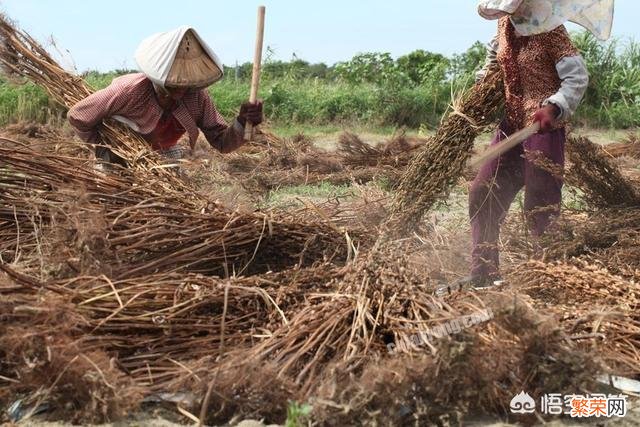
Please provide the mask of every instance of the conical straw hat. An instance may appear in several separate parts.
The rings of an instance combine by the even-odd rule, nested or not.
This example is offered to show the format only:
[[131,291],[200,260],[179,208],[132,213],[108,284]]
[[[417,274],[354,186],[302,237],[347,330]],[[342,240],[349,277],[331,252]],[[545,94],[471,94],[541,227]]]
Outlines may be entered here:
[[165,87],[205,87],[213,83],[222,77],[222,71],[206,52],[192,30],[188,30],[184,35],[179,46],[165,83]]
[[199,36],[195,30],[189,27],[182,27],[175,30],[154,35],[144,40],[140,45],[136,53],[135,57],[140,69],[155,83],[163,87],[194,88],[200,88],[205,87],[221,79],[223,75],[223,66],[221,62],[212,50]]

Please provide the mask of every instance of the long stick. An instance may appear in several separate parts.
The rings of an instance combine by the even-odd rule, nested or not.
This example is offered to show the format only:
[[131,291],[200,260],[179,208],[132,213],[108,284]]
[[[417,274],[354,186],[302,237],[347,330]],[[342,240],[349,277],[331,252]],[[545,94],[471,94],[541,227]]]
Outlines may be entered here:
[[[252,103],[256,103],[258,94],[260,75],[262,53],[264,34],[265,6],[258,6],[258,12],[257,27],[252,76],[251,88],[249,101]],[[244,139],[250,141],[253,137],[253,123],[247,122],[245,126],[245,132]]]
[[472,168],[477,168],[498,157],[507,151],[521,143],[536,133],[540,130],[540,125],[538,121],[532,125],[517,132],[505,140],[495,145],[470,161],[469,164]]

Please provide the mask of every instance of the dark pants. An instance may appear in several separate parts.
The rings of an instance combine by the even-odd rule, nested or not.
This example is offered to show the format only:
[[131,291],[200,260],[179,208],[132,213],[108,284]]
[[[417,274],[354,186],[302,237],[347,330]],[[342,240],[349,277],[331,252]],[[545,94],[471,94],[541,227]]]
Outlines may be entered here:
[[[518,192],[525,186],[524,208],[531,234],[535,237],[541,236],[552,220],[559,212],[561,198],[562,180],[524,159],[524,150],[531,152],[539,152],[554,163],[564,167],[565,129],[560,129],[547,133],[537,134],[481,168],[471,187],[469,198],[469,212],[471,223],[473,245],[471,273],[472,277],[484,277],[498,274],[499,259],[498,242],[500,226]],[[491,144],[497,144],[508,136],[503,125]]]

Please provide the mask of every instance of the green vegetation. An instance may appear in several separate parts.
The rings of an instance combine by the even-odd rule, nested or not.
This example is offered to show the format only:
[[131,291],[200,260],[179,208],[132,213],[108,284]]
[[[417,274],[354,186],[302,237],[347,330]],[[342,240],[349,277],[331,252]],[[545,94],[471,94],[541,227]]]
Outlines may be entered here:
[[[436,128],[442,115],[450,105],[452,94],[473,83],[474,73],[484,62],[485,47],[479,41],[464,53],[448,58],[439,54],[418,50],[394,60],[389,53],[361,53],[348,61],[329,66],[325,64],[311,64],[296,57],[287,62],[273,60],[273,51],[268,50],[265,60],[260,97],[265,101],[265,113],[275,126],[302,126],[306,127],[347,124],[351,126],[404,127],[423,130]],[[576,117],[576,122],[583,126],[626,128],[640,126],[640,44],[634,42],[622,43],[616,40],[602,44],[587,32],[574,34],[574,40],[586,59],[591,75],[591,83],[587,96]],[[0,125],[20,120],[49,121],[60,118],[64,113],[50,104],[44,91],[29,84],[18,86],[0,80]],[[213,98],[222,115],[230,118],[235,115],[239,106],[248,96],[251,64],[244,64],[236,68],[226,67],[225,79],[209,88]],[[95,89],[106,87],[114,77],[127,71],[122,70],[109,73],[90,72],[84,76]]]
[[285,427],[300,427],[306,424],[313,408],[308,404],[300,404],[296,402],[290,401],[287,410],[287,418],[285,423]]
[[599,42],[589,33],[584,32],[574,36],[574,41],[582,53],[588,66],[590,74],[590,84],[583,104],[578,114],[578,120],[584,124],[594,124],[605,127],[620,128],[626,128],[640,125],[640,43],[632,42],[622,45],[616,40],[606,43]]
[[0,125],[4,125],[10,122],[25,119],[40,122],[46,122],[51,120],[55,117],[59,117],[61,113],[54,105],[51,105],[45,92],[38,87],[30,83],[19,85],[12,84],[0,79]]

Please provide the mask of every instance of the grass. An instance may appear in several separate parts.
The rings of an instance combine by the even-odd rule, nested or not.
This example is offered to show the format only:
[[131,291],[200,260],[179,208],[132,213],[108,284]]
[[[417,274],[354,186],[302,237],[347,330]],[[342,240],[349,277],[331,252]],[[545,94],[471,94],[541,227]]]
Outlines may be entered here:
[[583,192],[577,188],[569,186],[564,186],[562,196],[562,208],[564,209],[576,211],[584,211],[588,209],[588,207],[583,197]]
[[[355,85],[333,82],[300,82],[282,81],[263,85],[260,96],[264,101],[266,118],[280,135],[289,136],[302,132],[310,136],[338,132],[347,129],[361,133],[390,134],[399,129],[407,129],[412,133],[429,133],[435,129],[450,100],[450,94],[445,94],[447,88],[440,88],[440,95],[435,95],[429,88],[417,87],[408,87],[391,94],[384,89],[369,84]],[[31,121],[41,123],[59,122],[64,119],[64,111],[50,102],[45,92],[32,84],[16,85],[0,80],[0,126],[21,121]],[[597,127],[607,129],[611,124],[616,129],[640,126],[640,106],[633,104],[626,106],[616,104],[605,109],[585,105],[581,106],[574,120],[581,127]],[[239,107],[248,97],[249,87],[247,83],[225,80],[209,88],[212,99],[223,116],[230,120],[237,114]],[[97,88],[103,87],[112,80],[103,76],[89,79],[90,84]]]
[[285,423],[285,427],[301,427],[306,424],[309,419],[312,409],[311,405],[307,404],[300,404],[297,402],[290,401],[288,405],[287,412],[287,418]]
[[15,121],[21,118],[27,118],[31,121],[46,123],[50,122],[60,117],[60,113],[56,107],[50,103],[46,94],[42,89],[30,83],[19,85],[12,84],[5,81],[0,81],[0,127]]
[[[444,88],[425,86],[400,88],[395,90],[367,83],[359,84],[352,84],[336,81],[308,80],[293,80],[285,78],[280,80],[266,80],[261,87],[259,97],[264,100],[266,116],[276,124],[319,125],[353,124],[383,126],[404,126],[416,128],[425,123],[435,127],[449,102],[449,97]],[[238,106],[248,98],[249,86],[247,82],[236,82],[231,79],[225,79],[210,88],[212,99],[224,117],[233,117],[237,112]],[[440,97],[434,96],[435,92],[442,92]]]
[[315,202],[338,198],[347,198],[355,195],[355,192],[350,185],[336,185],[326,182],[315,185],[307,185],[289,186],[270,191],[266,197],[261,207],[272,207],[287,208],[299,206],[303,204],[302,199]]

